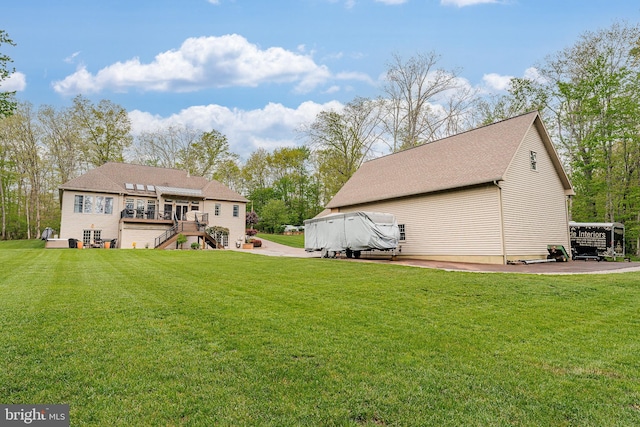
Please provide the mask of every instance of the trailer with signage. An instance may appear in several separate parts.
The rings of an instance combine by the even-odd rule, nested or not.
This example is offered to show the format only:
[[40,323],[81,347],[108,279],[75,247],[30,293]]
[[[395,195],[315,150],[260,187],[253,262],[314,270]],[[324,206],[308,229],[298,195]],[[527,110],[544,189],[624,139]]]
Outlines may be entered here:
[[624,257],[625,253],[625,229],[623,224],[619,223],[589,223],[569,222],[569,226],[571,245],[572,259],[577,260],[587,260],[591,259],[599,261],[608,258]]

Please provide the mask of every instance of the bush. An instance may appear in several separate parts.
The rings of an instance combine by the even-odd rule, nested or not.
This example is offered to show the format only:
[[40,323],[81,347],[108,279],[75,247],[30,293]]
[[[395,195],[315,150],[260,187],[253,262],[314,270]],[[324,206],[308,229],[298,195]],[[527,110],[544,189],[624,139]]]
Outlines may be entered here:
[[254,248],[258,248],[262,246],[262,241],[259,239],[253,239],[252,238],[251,243],[253,243]]
[[192,249],[198,249],[200,248],[200,244],[197,242],[192,242],[190,246],[191,246]]
[[257,234],[259,232],[255,229],[251,228],[250,229],[246,229],[246,235],[250,237],[251,237]]

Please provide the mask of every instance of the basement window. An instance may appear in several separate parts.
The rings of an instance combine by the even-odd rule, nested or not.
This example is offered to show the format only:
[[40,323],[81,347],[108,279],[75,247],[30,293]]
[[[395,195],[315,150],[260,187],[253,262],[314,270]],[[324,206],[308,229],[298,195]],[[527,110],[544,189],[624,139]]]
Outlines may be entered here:
[[537,153],[534,151],[530,151],[530,166],[531,170],[537,171]]

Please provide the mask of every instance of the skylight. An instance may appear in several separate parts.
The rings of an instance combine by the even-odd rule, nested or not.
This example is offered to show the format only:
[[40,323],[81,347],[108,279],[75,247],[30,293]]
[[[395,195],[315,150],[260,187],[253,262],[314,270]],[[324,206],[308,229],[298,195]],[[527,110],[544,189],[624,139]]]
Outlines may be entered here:
[[140,191],[144,191],[145,190],[145,186],[142,184],[136,184],[136,190]]
[[131,183],[125,183],[125,188],[129,190],[133,190],[134,188],[133,184]]

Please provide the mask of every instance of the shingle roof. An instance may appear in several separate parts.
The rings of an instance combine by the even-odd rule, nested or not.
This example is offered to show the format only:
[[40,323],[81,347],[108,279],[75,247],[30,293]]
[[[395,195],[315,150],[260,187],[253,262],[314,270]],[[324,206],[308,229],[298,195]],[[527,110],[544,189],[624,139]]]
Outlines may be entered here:
[[[209,181],[202,177],[192,177],[185,171],[180,170],[121,163],[107,163],[59,186],[61,190],[73,190],[103,192],[123,194],[149,194],[148,185],[155,186],[153,193],[181,195],[196,195],[210,199],[244,202],[248,202],[246,198],[217,181]],[[146,187],[144,191],[137,191],[137,184],[142,184]],[[126,183],[133,184],[133,189],[126,189]]]
[[514,155],[531,126],[536,126],[551,156],[557,171],[567,191],[572,192],[570,183],[537,112],[532,112],[400,152],[365,162],[328,204],[326,208],[335,208],[465,187],[502,180]]

